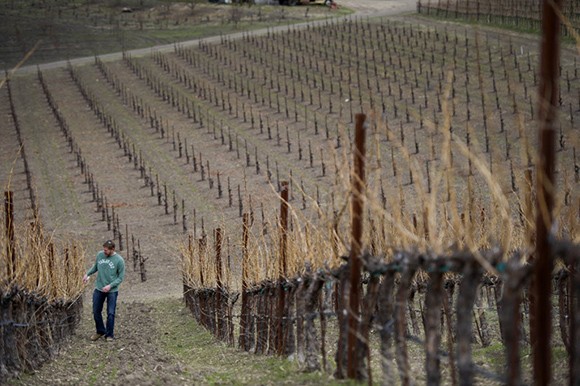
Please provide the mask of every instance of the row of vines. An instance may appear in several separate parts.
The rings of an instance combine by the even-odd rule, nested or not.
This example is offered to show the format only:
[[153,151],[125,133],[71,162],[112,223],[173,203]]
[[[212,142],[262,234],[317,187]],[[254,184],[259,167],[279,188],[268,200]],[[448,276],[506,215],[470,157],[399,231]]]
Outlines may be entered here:
[[[85,271],[84,245],[74,237],[67,241],[57,240],[58,236],[43,228],[33,172],[27,157],[27,143],[23,138],[19,116],[12,97],[11,80],[7,79],[4,83],[11,121],[9,126],[13,129],[17,141],[12,149],[22,161],[27,199],[15,197],[15,190],[6,190],[4,194],[3,221],[0,230],[0,289],[1,307],[0,330],[0,382],[25,371],[33,371],[57,354],[62,342],[74,332],[80,320],[83,287],[80,279]],[[118,240],[120,251],[125,242],[135,270],[139,270],[142,282],[146,280],[145,259],[141,253],[139,240],[129,233],[127,225],[122,229],[114,207],[108,203],[71,133],[66,119],[60,111],[40,71],[38,71],[38,80],[53,120],[61,131],[69,151],[74,157],[92,200],[96,205],[96,212],[102,214],[102,221],[107,223],[107,231],[112,231],[111,238]],[[12,179],[18,180],[19,169],[15,169],[16,159],[8,172],[6,189],[11,187]],[[124,235],[130,235],[128,240],[124,241]],[[19,187],[17,183],[16,190],[20,194]]]
[[44,231],[38,213],[32,173],[28,166],[27,155],[20,131],[19,118],[14,108],[9,81],[6,86],[10,108],[11,125],[16,134],[20,148],[19,155],[23,161],[30,213],[30,222],[20,224],[16,221],[14,192],[10,190],[4,191],[3,219],[0,230],[0,383],[21,371],[35,369],[56,355],[62,341],[73,333],[79,322],[82,303],[80,297],[82,286],[78,279],[84,270],[82,248],[77,241],[56,242],[51,236]]
[[[536,49],[502,34],[456,30],[388,21],[378,22],[355,20],[261,36],[248,35],[238,40],[223,38],[220,43],[185,47],[176,45],[174,54],[154,53],[152,58],[124,58],[132,71],[168,103],[194,120],[194,130],[202,129],[233,153],[243,135],[246,166],[265,178],[277,193],[281,210],[270,215],[275,221],[258,223],[254,212],[240,210],[241,229],[234,233],[220,226],[212,234],[192,235],[182,248],[185,300],[195,318],[219,338],[246,351],[296,357],[303,369],[331,371],[336,377],[372,380],[378,369],[385,385],[398,378],[403,385],[423,381],[429,384],[488,382],[516,384],[531,381],[529,352],[539,339],[549,339],[555,353],[568,359],[552,366],[560,381],[578,379],[578,189],[577,135],[574,128],[580,109],[577,59],[566,55],[560,63],[555,147],[557,152],[554,224],[550,236],[554,273],[550,295],[559,334],[538,330],[532,279],[535,263],[535,190],[538,70]],[[257,166],[271,164],[271,145],[295,160],[280,177]],[[226,238],[241,248],[241,259],[222,250]],[[357,255],[362,255],[359,278],[351,276]],[[333,173],[326,170],[324,151],[329,151]],[[200,99],[212,107],[206,111],[195,107]],[[212,117],[211,109],[223,112]]]
[[[407,25],[393,27],[391,41],[424,49],[420,54],[404,51],[385,57],[386,50],[364,50],[364,56],[383,51],[382,61],[341,61],[335,50],[320,51],[318,60],[268,47],[267,40],[248,36],[240,41],[223,40],[220,46],[201,44],[195,50],[177,46],[174,55],[157,53],[150,58],[125,58],[124,63],[106,64],[97,59],[95,64],[124,103],[163,140],[167,141],[189,172],[199,176],[196,184],[207,182],[207,189],[216,193],[217,200],[223,199],[219,168],[209,164],[219,160],[195,150],[198,133],[210,138],[281,193],[285,176],[290,178],[289,202],[295,201],[289,227],[297,231],[289,248],[287,279],[305,269],[304,254],[315,269],[341,264],[339,256],[346,254],[344,231],[347,194],[338,194],[347,183],[351,167],[342,150],[331,152],[335,173],[327,173],[324,152],[330,143],[336,149],[351,149],[352,133],[349,129],[356,111],[372,107],[383,111],[371,120],[369,131],[381,149],[367,159],[380,173],[369,177],[381,185],[367,193],[368,207],[365,241],[373,255],[403,249],[418,241],[421,249],[438,247],[437,255],[462,255],[462,250],[479,251],[499,243],[501,247],[491,260],[477,259],[492,272],[503,272],[502,264],[493,262],[515,249],[522,260],[526,260],[529,238],[533,233],[532,183],[534,160],[530,123],[535,119],[533,91],[537,85],[534,52],[521,45],[519,54],[513,41],[495,48],[493,37],[470,36],[481,48],[474,53],[468,40],[442,30],[420,34]],[[254,277],[239,280],[239,260],[229,254],[225,262],[200,252],[198,262],[192,241],[187,248],[186,291],[211,298],[190,301],[193,310],[207,319],[218,308],[232,316],[236,293],[212,293],[213,286],[235,288],[241,284],[261,288],[265,280],[274,282],[279,273],[277,228],[270,226],[262,211],[262,224],[253,240],[251,268],[244,271]],[[564,188],[558,200],[559,237],[573,238],[577,228],[575,185],[579,182],[573,128],[577,113],[576,61],[563,62],[559,103],[562,109],[557,148],[564,161],[558,177]],[[166,104],[194,123],[176,131],[171,118],[162,116],[124,83],[128,69]],[[304,51],[306,38],[298,29],[287,35],[295,38],[268,36],[284,40],[282,46]],[[410,59],[428,56],[427,46],[419,37],[441,43],[440,51],[432,52],[430,69]],[[193,212],[193,237],[200,233],[199,251],[208,251],[203,216],[197,228],[195,206]],[[315,175],[270,166],[276,160],[293,159]],[[440,222],[433,207],[418,207],[409,191],[417,193],[423,203],[447,203]],[[142,177],[153,193],[154,179],[149,166],[141,163]],[[119,145],[137,152],[117,127],[111,135],[122,139]],[[433,66],[449,66],[449,78],[441,68],[439,77],[432,78]],[[339,28],[365,31],[366,24],[356,22]],[[450,174],[441,177],[436,166],[446,160]],[[335,182],[329,190],[324,184],[307,186],[314,180]],[[390,156],[390,168],[384,168],[380,151]],[[327,57],[339,63],[340,73],[334,66],[322,64]],[[167,202],[167,194],[157,192],[158,203]],[[336,84],[317,73],[333,73]],[[283,148],[283,155],[268,150],[269,146]],[[247,218],[254,222],[251,197]],[[229,323],[226,333],[231,342],[234,329]],[[242,217],[244,207],[240,197],[237,214]],[[486,281],[495,285],[500,282],[497,275]],[[567,343],[567,328],[562,328],[562,341]],[[232,193],[227,194],[227,207],[232,207]],[[317,162],[311,148],[321,150]],[[202,73],[188,70],[189,65],[199,68]],[[302,222],[307,213],[314,214],[306,223]],[[254,58],[254,52],[272,54]],[[297,72],[297,68],[309,68],[308,73]],[[447,51],[446,45],[451,41],[454,50]],[[378,67],[389,60],[392,67]],[[571,311],[562,310],[563,321]],[[262,322],[273,319],[261,314]],[[415,163],[423,162],[425,173]],[[473,102],[473,91],[481,97]],[[262,72],[258,63],[269,66]],[[471,376],[468,370],[462,370],[467,379]],[[392,206],[401,210],[388,213]],[[562,304],[569,304],[564,293]],[[313,223],[318,218],[328,223]],[[401,72],[387,73],[397,67]],[[267,350],[275,351],[274,342]]]
[[[490,24],[507,26],[527,30],[541,31],[542,2],[527,0],[511,0],[507,1],[485,0],[418,0],[417,5],[417,12],[425,15],[453,19],[460,19]],[[577,37],[580,30],[580,2],[573,0],[563,2],[561,10],[561,32],[564,37]]]
[[[352,137],[343,120],[349,124],[356,110],[371,107],[384,111],[376,115],[371,128],[377,147],[377,173],[372,176],[381,182],[376,189],[384,208],[389,202],[386,197],[398,197],[403,207],[417,205],[407,193],[416,190],[418,175],[426,179],[428,192],[443,159],[439,144],[444,138],[440,115],[445,106],[453,120],[450,129],[453,139],[463,139],[468,151],[481,151],[480,160],[497,176],[500,189],[521,208],[522,203],[513,192],[526,190],[524,171],[535,164],[529,148],[534,142],[526,132],[535,115],[532,88],[538,86],[530,53],[522,60],[511,43],[510,53],[499,51],[493,54],[488,42],[490,83],[479,68],[479,79],[474,82],[467,67],[459,68],[456,48],[452,66],[456,71],[449,84],[450,103],[444,106],[442,92],[446,81],[444,71],[437,78],[435,85],[431,77],[432,69],[414,69],[400,63],[402,75],[384,76],[388,86],[370,85],[374,70],[360,68],[340,77],[344,81],[363,77],[360,83],[370,88],[328,84],[311,69],[303,75],[286,67],[287,60],[279,62],[279,76],[275,72],[257,74],[261,67],[232,57],[238,69],[229,69],[218,64],[216,48],[199,46],[217,61],[204,64],[192,56],[196,51],[176,47],[176,53],[205,72],[210,78],[189,71],[185,65],[165,54],[154,54],[155,62],[178,82],[174,83],[149,64],[150,59],[135,59],[127,57],[125,61],[138,78],[145,81],[160,98],[194,122],[194,131],[189,127],[179,130],[166,118],[135,96],[110,68],[104,70],[122,99],[145,119],[160,137],[173,143],[173,149],[207,185],[209,192],[214,191],[218,199],[227,198],[228,208],[233,207],[234,192],[238,192],[238,218],[242,215],[242,193],[247,182],[230,183],[241,176],[230,173],[224,177],[223,167],[215,157],[201,152],[196,146],[196,137],[206,135],[255,173],[279,191],[281,179],[289,179],[292,188],[290,200],[299,199],[303,210],[313,200],[316,215],[329,217],[341,207],[334,193],[348,180],[348,164],[345,160]],[[559,149],[570,161],[563,172],[565,205],[572,203],[571,191],[577,177],[576,145],[566,134],[574,121],[577,109],[573,99],[577,90],[571,86],[578,75],[575,62],[572,71],[566,70],[566,84],[560,100],[565,110],[559,136]],[[476,163],[471,159],[459,163],[461,152],[451,149],[448,161],[462,174],[467,173],[473,186],[483,181],[474,173]],[[452,193],[453,180],[445,175],[446,203],[453,197],[468,196],[467,189]],[[194,231],[202,220],[191,208],[185,211],[194,222]],[[502,75],[492,69],[493,55],[503,66]],[[514,68],[508,69],[504,55],[514,56]],[[473,59],[466,39],[465,64]],[[416,159],[419,164],[417,171],[410,167],[406,159]],[[484,87],[477,99],[471,95],[480,83]],[[234,42],[222,44],[235,51]],[[234,71],[247,73],[249,77],[239,77]],[[521,91],[525,92],[523,100],[515,96]],[[458,80],[458,73],[465,73],[463,81]],[[419,85],[419,73],[426,85]],[[311,88],[297,80],[311,82]],[[253,198],[246,196],[251,208]],[[270,151],[270,145],[282,151]],[[331,66],[317,72],[331,71]],[[298,162],[295,168],[286,166]],[[404,27],[399,33],[406,35]],[[501,102],[506,97],[510,103]]]
[[[221,339],[250,352],[294,355],[308,370],[323,369],[341,378],[373,379],[380,366],[386,383],[398,376],[405,383],[425,378],[429,383],[526,380],[530,364],[520,353],[530,348],[533,341],[530,293],[530,259],[535,231],[535,191],[539,74],[536,43],[511,35],[406,19],[327,21],[318,26],[290,27],[281,33],[245,34],[240,38],[222,37],[217,43],[175,44],[174,49],[138,58],[126,52],[122,61],[108,62],[96,56],[94,64],[38,73],[35,81],[66,150],[73,157],[99,215],[120,246],[125,245],[143,281],[147,276],[141,247],[150,252],[161,236],[186,235],[182,248],[184,297],[194,316]],[[555,352],[573,360],[575,355],[576,286],[579,170],[577,125],[580,115],[579,67],[576,56],[566,53],[561,60],[555,145],[557,153],[553,239],[558,256],[556,286],[559,334],[552,337]],[[350,256],[362,254],[362,285],[349,287]],[[130,234],[143,232],[140,221],[157,227],[141,243]],[[110,157],[101,157],[94,147],[107,147]],[[493,368],[488,356],[502,357],[501,364]],[[119,192],[125,184],[131,191],[129,200]],[[355,329],[352,316],[362,309]]]

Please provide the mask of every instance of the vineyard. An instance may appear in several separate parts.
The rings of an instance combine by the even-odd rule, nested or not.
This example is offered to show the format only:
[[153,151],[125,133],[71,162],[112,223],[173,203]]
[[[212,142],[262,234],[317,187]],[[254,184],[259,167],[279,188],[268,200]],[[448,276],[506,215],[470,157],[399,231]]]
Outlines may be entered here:
[[[545,109],[537,94],[543,81],[538,38],[408,16],[377,19],[357,17],[289,28],[282,32],[246,33],[240,38],[222,36],[216,43],[176,44],[171,52],[154,51],[143,57],[124,52],[122,60],[108,61],[96,56],[92,64],[11,76],[0,89],[2,133],[0,175],[6,191],[0,277],[4,347],[1,377],[39,366],[31,357],[52,348],[66,333],[53,331],[64,323],[60,313],[45,347],[30,337],[49,334],[44,322],[33,323],[39,312],[28,304],[54,305],[57,314],[65,304],[67,333],[73,332],[82,291],[80,283],[87,245],[103,238],[115,238],[131,270],[125,292],[128,296],[145,291],[152,296],[181,291],[192,316],[220,340],[245,351],[294,358],[304,370],[331,373],[338,379],[352,378],[385,383],[530,383],[537,371],[561,384],[580,379],[578,249],[580,161],[577,156],[580,107],[578,44],[562,46],[555,103],[553,184],[538,184],[539,152],[538,127]],[[544,260],[535,247],[542,226],[548,221],[550,263],[544,273],[548,304],[535,296],[537,263]],[[53,264],[55,253],[49,234],[81,241],[62,248],[67,268]],[[418,5],[419,12],[448,12],[441,1]],[[549,369],[538,366],[537,342],[548,342],[552,351],[539,357]],[[66,285],[45,276],[64,268]],[[552,204],[537,205],[540,193],[551,197]],[[536,310],[550,309],[547,326]],[[455,6],[456,13],[473,6]],[[22,293],[36,300],[27,304]]]
[[330,17],[336,13],[323,6],[299,7],[283,7],[271,6],[249,7],[238,6],[232,7],[221,6],[200,0],[191,0],[171,2],[156,0],[131,0],[103,2],[99,1],[53,0],[40,2],[33,0],[11,1],[2,1],[2,9],[0,13],[0,68],[7,70],[17,65],[28,52],[34,51],[33,55],[27,58],[26,64],[46,63],[65,59],[107,54],[112,52],[172,43],[179,41],[231,33]]
[[[490,0],[460,0],[454,1],[444,0],[419,0],[417,10],[420,14],[448,19],[459,19],[479,23],[497,25],[514,28],[522,30],[539,32],[541,28],[542,14],[542,2],[526,0],[512,0],[501,2]],[[560,22],[562,36],[577,38],[580,31],[580,2],[573,0],[562,3],[561,9]]]

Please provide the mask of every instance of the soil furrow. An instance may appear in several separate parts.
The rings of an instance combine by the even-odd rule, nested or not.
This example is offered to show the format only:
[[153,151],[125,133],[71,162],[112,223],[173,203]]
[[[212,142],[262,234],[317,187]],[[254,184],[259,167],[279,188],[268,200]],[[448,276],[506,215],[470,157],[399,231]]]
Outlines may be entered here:
[[[16,130],[10,109],[10,105],[7,88],[3,86],[0,91],[0,183],[4,191],[13,191],[14,208],[16,220],[19,222],[25,218],[31,207],[27,186],[24,166],[24,162],[22,158]],[[4,192],[2,192],[2,196],[4,199]]]
[[[127,224],[129,232],[139,240],[147,258],[153,257],[150,263],[146,264],[151,291],[148,296],[165,292],[176,293],[180,290],[180,283],[176,282],[166,283],[161,271],[173,276],[178,270],[178,260],[177,241],[180,237],[180,226],[173,225],[172,216],[165,215],[162,209],[150,195],[149,189],[144,187],[138,171],[125,158],[123,152],[114,141],[87,106],[66,72],[60,70],[53,73],[45,74],[49,89],[60,107],[61,112],[69,121],[70,130],[100,188],[108,200],[107,204],[115,209],[120,221],[121,229],[123,233]],[[133,269],[128,269],[129,284],[125,287],[139,294],[144,285],[140,281],[138,272],[133,273]],[[125,256],[127,266],[131,267],[131,256]],[[100,222],[106,232],[106,222]],[[100,244],[101,240],[96,240],[96,245]],[[109,232],[108,239],[113,236]]]

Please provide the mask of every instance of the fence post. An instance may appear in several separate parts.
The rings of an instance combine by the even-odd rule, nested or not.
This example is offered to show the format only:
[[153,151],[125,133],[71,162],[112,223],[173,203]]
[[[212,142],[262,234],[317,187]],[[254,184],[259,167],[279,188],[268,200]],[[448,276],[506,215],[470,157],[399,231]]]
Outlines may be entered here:
[[562,0],[543,0],[542,25],[543,34],[541,50],[539,100],[538,114],[539,118],[539,141],[540,145],[536,177],[537,202],[536,229],[536,251],[534,259],[534,291],[535,295],[532,319],[533,333],[532,339],[534,371],[534,377],[537,385],[546,385],[550,383],[551,375],[551,349],[550,345],[551,327],[551,275],[553,264],[552,249],[549,243],[549,236],[553,221],[553,211],[555,191],[554,169],[555,165],[555,126],[557,121],[559,62],[560,40],[559,42],[560,24],[558,13],[560,12]]
[[354,173],[352,177],[352,187],[353,191],[352,202],[352,235],[350,257],[350,284],[348,322],[348,334],[347,377],[352,379],[356,378],[359,365],[359,359],[356,354],[357,338],[359,329],[360,305],[360,287],[362,263],[360,258],[363,223],[363,202],[365,178],[365,124],[366,116],[360,113],[355,116],[356,123],[355,130]]
[[288,218],[288,195],[289,185],[287,181],[281,181],[281,196],[280,219],[280,260],[278,286],[278,321],[276,341],[276,346],[278,355],[283,355],[285,350],[285,331],[287,327],[286,319],[285,304],[286,300],[285,295],[284,281],[286,280],[287,272],[287,240]]

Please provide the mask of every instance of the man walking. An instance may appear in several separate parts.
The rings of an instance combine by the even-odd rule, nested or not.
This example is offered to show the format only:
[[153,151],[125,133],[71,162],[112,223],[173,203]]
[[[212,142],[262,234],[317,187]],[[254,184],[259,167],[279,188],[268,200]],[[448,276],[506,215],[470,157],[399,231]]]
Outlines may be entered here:
[[[104,336],[107,341],[114,341],[114,323],[119,284],[124,280],[125,266],[123,257],[115,252],[115,245],[113,241],[107,240],[103,245],[103,250],[97,253],[95,264],[87,271],[83,278],[84,283],[88,282],[90,276],[97,271],[97,276],[95,284],[95,289],[93,293],[93,314],[96,327],[96,333],[91,336],[91,340],[95,341]],[[107,316],[106,327],[103,322],[102,312],[105,300],[107,301]]]

